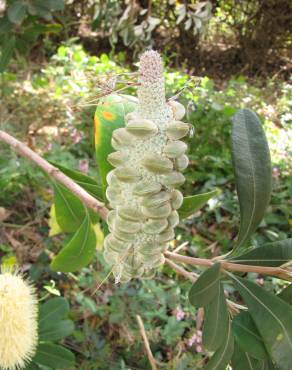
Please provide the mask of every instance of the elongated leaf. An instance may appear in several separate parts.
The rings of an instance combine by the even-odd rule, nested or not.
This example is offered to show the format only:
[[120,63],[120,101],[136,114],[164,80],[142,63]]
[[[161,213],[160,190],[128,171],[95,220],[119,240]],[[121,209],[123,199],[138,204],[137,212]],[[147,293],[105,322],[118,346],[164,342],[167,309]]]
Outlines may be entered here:
[[228,329],[224,337],[223,338],[222,342],[223,342],[222,346],[215,352],[207,364],[205,368],[205,370],[226,370],[226,367],[230,360],[233,354],[234,346],[234,339],[231,328],[231,323],[229,318]]
[[59,322],[68,314],[69,310],[69,305],[67,300],[62,297],[56,297],[49,300],[45,303],[41,305],[39,313],[39,326],[40,330],[42,330],[46,328],[51,323],[57,323]]
[[249,312],[242,312],[234,318],[232,325],[233,333],[237,342],[241,348],[243,352],[249,353],[253,357],[260,360],[269,358],[262,338],[260,334],[257,329]]
[[198,279],[193,285],[190,290],[189,295],[189,299],[191,304],[197,307],[203,307],[210,303],[214,299],[218,293],[220,288],[220,263],[215,263],[215,264],[203,272]]
[[89,216],[87,214],[82,224],[75,234],[69,242],[54,259],[51,264],[51,268],[55,271],[68,272],[73,272],[78,270],[88,265],[92,260],[95,254],[96,250],[96,236],[91,224]]
[[67,369],[74,367],[75,357],[73,353],[65,348],[61,346],[55,344],[49,343],[42,343],[38,346],[35,358],[34,356],[33,361],[41,365],[46,366],[57,369]]
[[249,353],[243,351],[239,345],[238,345],[235,340],[234,351],[231,361],[232,369],[235,370],[268,370],[264,361],[255,359],[249,355]]
[[229,327],[229,316],[225,298],[224,291],[222,284],[220,282],[220,286],[216,296],[205,309],[205,320],[203,330],[203,344],[208,350],[212,351],[216,351],[222,344],[224,338]]
[[2,47],[0,61],[0,73],[4,71],[6,68],[13,54],[15,47],[15,43],[16,41],[14,36],[13,36],[9,38],[9,39]]
[[74,325],[73,321],[69,320],[63,320],[61,321],[56,323],[52,322],[47,326],[41,330],[40,329],[39,335],[39,339],[43,341],[56,341],[64,338],[70,335],[74,330]]
[[101,100],[96,109],[94,120],[95,138],[96,158],[102,183],[103,190],[105,193],[106,185],[106,175],[112,168],[111,164],[107,161],[107,157],[113,150],[111,145],[112,131],[125,125],[124,119],[125,115],[135,109],[137,104],[135,98],[124,95],[110,95]]
[[222,191],[219,189],[215,189],[209,192],[195,195],[186,197],[184,197],[182,206],[181,207],[178,211],[179,214],[181,219],[186,218],[190,216],[195,213],[201,208],[212,198],[219,195]]
[[291,260],[292,260],[292,238],[284,240],[270,243],[263,246],[256,248],[245,253],[239,256],[235,257],[230,260],[233,262],[237,262],[241,264],[253,265],[264,266],[279,266]]
[[236,185],[240,206],[240,227],[236,247],[242,246],[254,231],[262,219],[270,199],[271,189],[271,165],[269,149],[263,128],[256,114],[247,109],[242,109],[237,112],[234,118],[232,133],[232,156],[235,175]]
[[258,330],[261,335],[268,353],[278,366],[283,370],[291,370],[292,339],[292,307],[287,303],[276,296],[266,291],[254,283],[238,277],[233,276],[234,283],[248,307],[249,311]]
[[54,190],[55,196],[54,201],[55,207],[55,211],[57,222],[61,228],[65,232],[75,232],[79,228],[83,221],[86,215],[86,209],[78,198],[63,186],[55,181],[54,186]]
[[94,197],[102,201],[103,201],[103,195],[101,185],[97,183],[94,179],[78,171],[70,169],[54,162],[50,161],[50,163],[59,169],[65,174],[72,179],[90,194]]
[[278,297],[285,301],[289,304],[292,305],[292,284],[291,284],[284,289],[278,294]]

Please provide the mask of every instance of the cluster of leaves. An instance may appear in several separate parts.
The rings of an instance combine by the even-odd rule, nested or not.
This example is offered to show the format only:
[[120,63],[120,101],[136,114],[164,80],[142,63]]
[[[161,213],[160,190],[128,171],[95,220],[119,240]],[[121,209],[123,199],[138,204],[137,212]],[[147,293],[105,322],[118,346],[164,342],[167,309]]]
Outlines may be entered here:
[[0,44],[1,48],[0,67],[0,72],[3,72],[14,54],[20,54],[25,55],[31,48],[40,36],[46,34],[59,33],[63,27],[57,23],[47,23],[44,21],[52,21],[54,12],[60,11],[64,10],[64,0],[48,0],[44,1],[38,0],[33,0],[28,2],[24,0],[9,0],[4,3],[4,7],[0,12],[1,17],[0,18]]
[[35,355],[30,363],[26,368],[26,370],[37,370],[43,368],[43,366],[51,368],[66,369],[73,368],[75,361],[75,357],[73,353],[62,345],[56,343],[72,334],[74,330],[74,324],[72,320],[67,319],[69,312],[69,304],[67,300],[61,297],[57,297],[51,299],[40,305],[38,326],[39,330],[39,343]]

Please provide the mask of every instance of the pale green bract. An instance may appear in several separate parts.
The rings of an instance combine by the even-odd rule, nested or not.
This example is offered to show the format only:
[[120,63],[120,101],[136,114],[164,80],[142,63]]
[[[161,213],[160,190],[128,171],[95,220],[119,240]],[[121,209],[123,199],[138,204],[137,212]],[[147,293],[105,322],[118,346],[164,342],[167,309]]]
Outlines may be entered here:
[[107,175],[108,185],[106,195],[112,209],[108,215],[108,222],[110,233],[105,239],[104,257],[107,263],[112,266],[112,270],[117,282],[128,282],[131,278],[146,277],[153,277],[157,268],[164,263],[164,252],[168,249],[168,244],[174,237],[174,229],[180,221],[177,210],[182,204],[183,198],[181,192],[175,189],[184,183],[185,179],[181,172],[188,166],[188,159],[186,155],[187,145],[181,139],[189,133],[189,125],[181,121],[185,113],[185,108],[179,103],[174,101],[166,102],[162,63],[161,59],[158,53],[154,51],[148,51],[141,55],[139,73],[138,102],[137,110],[125,116],[126,127],[117,129],[112,134],[112,145],[116,152],[111,153],[108,157],[108,161],[116,168]]

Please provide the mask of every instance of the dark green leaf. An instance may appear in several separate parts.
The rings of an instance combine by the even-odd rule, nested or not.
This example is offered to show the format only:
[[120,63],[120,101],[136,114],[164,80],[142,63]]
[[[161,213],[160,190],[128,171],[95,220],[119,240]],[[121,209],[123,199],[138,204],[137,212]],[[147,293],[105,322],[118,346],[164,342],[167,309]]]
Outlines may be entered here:
[[267,370],[264,361],[257,360],[253,358],[249,355],[249,353],[243,351],[239,345],[235,342],[233,355],[231,361],[232,369],[235,370]]
[[220,286],[215,297],[205,309],[205,320],[203,330],[203,344],[207,349],[211,351],[215,351],[223,344],[222,342],[228,330],[229,322],[229,315],[226,303],[226,301],[222,284],[220,282]]
[[193,285],[189,293],[189,299],[191,304],[197,307],[203,307],[210,303],[214,299],[218,293],[220,288],[220,263],[215,263],[215,264],[203,272],[198,279]]
[[268,357],[263,340],[255,325],[249,312],[242,312],[233,319],[232,327],[234,336],[243,351],[249,353],[253,357],[260,360]]
[[49,325],[52,323],[56,323],[59,322],[68,314],[69,310],[69,305],[67,300],[62,297],[56,297],[49,300],[45,303],[41,305],[39,313],[39,325],[40,331],[44,329]]
[[226,370],[226,367],[230,360],[233,354],[234,344],[234,339],[231,328],[231,323],[229,318],[228,328],[222,341],[223,343],[221,347],[215,352],[207,364],[205,368],[205,370]]
[[26,15],[26,7],[27,9],[25,2],[21,1],[16,1],[9,6],[7,14],[10,21],[13,23],[20,25],[24,19]]
[[289,304],[292,305],[292,284],[291,284],[284,289],[278,294],[278,297],[285,301]]
[[201,208],[212,198],[219,195],[222,191],[219,189],[215,189],[209,192],[186,197],[183,199],[183,203],[181,207],[178,211],[179,214],[181,219],[186,218],[190,216],[196,212]]
[[75,234],[69,242],[65,246],[61,251],[54,259],[51,264],[51,268],[55,271],[68,272],[73,272],[78,270],[86,266],[91,262],[94,257],[96,250],[96,236],[94,231],[91,225],[89,216],[87,213],[83,222]]
[[26,364],[25,370],[38,370],[40,369],[39,365],[33,362],[30,362],[27,366]]
[[92,178],[78,171],[67,168],[55,162],[50,161],[50,163],[59,169],[66,175],[72,179],[89,193],[96,198],[102,201],[103,199],[103,195],[101,185],[100,185]]
[[73,353],[65,348],[61,346],[55,344],[49,343],[42,343],[38,346],[35,358],[34,356],[33,361],[41,365],[46,366],[57,369],[68,369],[74,366],[75,361],[75,357]]
[[235,257],[230,260],[233,262],[237,262],[241,264],[253,265],[264,266],[279,266],[291,260],[292,260],[292,239],[285,240],[269,243],[265,245],[251,250],[239,256]]
[[94,119],[95,137],[96,158],[102,183],[104,194],[107,185],[106,178],[107,173],[113,168],[107,160],[107,155],[114,151],[111,145],[112,131],[125,125],[124,118],[126,114],[132,111],[136,108],[136,102],[133,97],[120,95],[110,95],[101,100],[99,105],[97,106]]
[[74,330],[74,325],[73,321],[69,320],[63,320],[61,321],[56,323],[51,321],[50,325],[46,325],[46,327],[41,330],[40,328],[39,339],[42,341],[54,341],[62,339],[70,335]]
[[86,215],[86,210],[81,201],[73,194],[62,185],[56,182],[54,184],[55,199],[54,197],[56,217],[58,223],[61,228],[64,232],[75,232],[80,226],[84,219]]
[[254,231],[262,219],[270,199],[271,189],[271,164],[268,144],[261,123],[255,113],[247,109],[242,109],[237,112],[234,118],[232,133],[232,156],[237,190],[240,206],[240,228],[236,246],[239,247],[243,245]]
[[234,283],[248,307],[254,322],[264,342],[266,348],[270,356],[282,370],[291,370],[292,336],[292,307],[278,297],[266,291],[254,283],[238,277],[233,276]]
[[9,20],[6,14],[5,16],[1,17],[0,20],[0,34],[6,34],[10,31],[13,26],[12,24]]
[[16,41],[14,36],[10,37],[7,42],[3,45],[2,44],[2,49],[0,59],[0,73],[3,72],[6,68],[13,54],[15,47],[15,41]]

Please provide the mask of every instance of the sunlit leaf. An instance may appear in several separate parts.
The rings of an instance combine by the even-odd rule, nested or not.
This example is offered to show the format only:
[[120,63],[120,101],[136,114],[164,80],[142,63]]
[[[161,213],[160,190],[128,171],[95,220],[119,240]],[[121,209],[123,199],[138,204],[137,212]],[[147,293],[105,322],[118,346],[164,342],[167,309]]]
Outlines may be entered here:
[[215,189],[211,191],[206,193],[194,195],[192,196],[184,197],[182,205],[178,211],[179,214],[181,219],[186,218],[190,216],[195,213],[201,208],[212,198],[219,195],[222,191],[219,189]]
[[236,247],[242,246],[249,238],[261,221],[265,212],[270,199],[271,189],[271,162],[268,144],[261,123],[255,113],[247,109],[241,109],[236,114],[233,121],[232,138],[232,155],[237,191],[240,207],[240,227]]
[[73,272],[78,270],[88,265],[92,260],[95,254],[96,250],[96,236],[90,221],[89,215],[87,213],[83,222],[79,228],[71,239],[59,253],[54,259],[51,264],[51,268],[55,271],[68,272]]
[[106,188],[106,175],[112,168],[111,164],[107,161],[107,157],[113,150],[111,143],[112,131],[125,125],[124,119],[125,115],[135,109],[137,104],[134,98],[130,96],[120,95],[110,95],[100,100],[95,113],[94,121],[95,139],[96,157],[104,193]]
[[190,290],[189,295],[189,299],[191,304],[197,307],[203,307],[210,303],[217,295],[220,288],[220,263],[216,263],[203,272],[198,279],[193,285]]
[[83,221],[86,215],[86,209],[80,200],[66,188],[62,185],[56,182],[54,184],[54,191],[55,195],[54,199],[56,218],[58,224],[64,232],[75,232],[79,227]]

